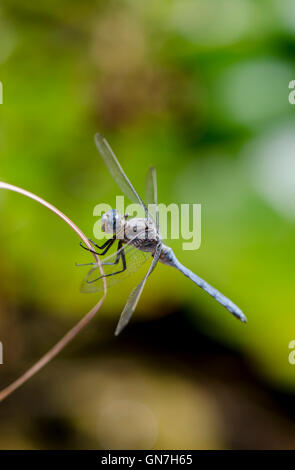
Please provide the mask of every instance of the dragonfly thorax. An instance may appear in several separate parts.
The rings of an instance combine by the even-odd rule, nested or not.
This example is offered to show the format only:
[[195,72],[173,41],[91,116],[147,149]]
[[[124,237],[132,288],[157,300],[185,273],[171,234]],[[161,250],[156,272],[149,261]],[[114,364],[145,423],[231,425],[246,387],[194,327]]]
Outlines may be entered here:
[[157,238],[157,234],[156,229],[153,222],[145,218],[135,218],[128,220],[125,224],[125,229],[124,227],[125,235],[126,239],[130,240],[137,236],[140,239],[147,239],[154,240]]
[[153,221],[147,218],[140,218],[138,217],[127,220],[127,216],[121,216],[120,212],[115,209],[113,209],[105,213],[101,218],[101,225],[102,229],[105,233],[116,234],[116,239],[121,239],[127,243],[131,241],[133,245],[137,245],[142,249],[147,242],[148,251],[150,251],[151,246],[150,245],[159,241],[159,235]]
[[154,253],[157,246],[159,242],[159,235],[154,224],[152,220],[144,218],[133,218],[133,219],[126,221],[124,229],[124,239],[125,243],[129,243],[138,249],[142,251]]

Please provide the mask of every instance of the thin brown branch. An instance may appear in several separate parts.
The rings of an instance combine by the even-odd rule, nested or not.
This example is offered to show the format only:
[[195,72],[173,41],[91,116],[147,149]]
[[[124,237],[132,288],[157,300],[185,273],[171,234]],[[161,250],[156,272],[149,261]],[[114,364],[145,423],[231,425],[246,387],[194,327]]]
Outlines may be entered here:
[[[105,299],[107,291],[105,279],[103,277],[104,295],[96,305],[70,330],[39,360],[22,375],[8,386],[0,391],[0,402],[6,398],[37,373],[57,355],[92,319],[100,309]],[[92,248],[86,236],[69,218],[54,206],[38,196],[30,192],[16,186],[4,182],[0,182],[0,189],[4,189],[16,192],[32,199],[49,209],[67,223],[78,235],[88,248],[92,249]],[[99,258],[93,252],[93,255],[102,275],[104,274]]]

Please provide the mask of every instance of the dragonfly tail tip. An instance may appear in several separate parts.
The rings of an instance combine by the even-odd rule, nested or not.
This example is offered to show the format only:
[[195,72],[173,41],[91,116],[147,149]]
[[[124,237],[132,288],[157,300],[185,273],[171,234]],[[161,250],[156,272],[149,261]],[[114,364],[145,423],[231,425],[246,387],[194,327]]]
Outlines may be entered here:
[[240,312],[238,316],[238,318],[241,322],[246,323],[248,323],[247,317],[242,313],[244,312]]
[[119,335],[125,327],[127,323],[123,324],[121,324],[119,323],[116,328],[114,334],[116,337],[119,336]]

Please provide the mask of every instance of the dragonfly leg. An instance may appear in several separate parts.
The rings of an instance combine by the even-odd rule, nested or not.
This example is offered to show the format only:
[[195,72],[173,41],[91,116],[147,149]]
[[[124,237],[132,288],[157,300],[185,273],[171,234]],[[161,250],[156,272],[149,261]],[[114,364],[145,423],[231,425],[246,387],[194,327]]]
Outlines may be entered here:
[[115,261],[113,262],[102,262],[102,265],[115,265],[119,263],[121,257],[122,251],[124,254],[125,257],[125,254],[122,249],[121,251],[122,245],[123,244],[119,242],[118,244],[118,248]]
[[92,283],[96,282],[102,278],[105,277],[107,277],[121,273],[125,271],[127,267],[125,253],[123,247],[122,249],[123,244],[121,240],[120,240],[118,244],[118,251],[116,259],[114,263],[102,263],[105,265],[113,265],[118,264],[118,263],[121,257],[122,261],[122,265],[123,265],[122,269],[113,273],[106,274],[99,277],[93,280],[89,281],[86,282],[88,283]]
[[107,253],[107,252],[113,244],[115,240],[115,237],[113,237],[113,238],[106,241],[100,248],[99,246],[95,244],[90,240],[89,241],[100,249],[102,249],[104,250],[100,253],[98,253],[94,250],[92,250],[87,247],[85,247],[80,241],[80,246],[84,249],[94,254],[96,254],[100,256],[102,256]]
[[90,238],[88,239],[91,244],[95,247],[101,250],[108,246],[108,245],[110,241],[110,239],[109,239],[101,246],[100,246],[91,239]]
[[78,267],[85,266],[95,265],[98,263],[92,262],[90,263],[86,263],[80,264],[76,263],[74,264]]

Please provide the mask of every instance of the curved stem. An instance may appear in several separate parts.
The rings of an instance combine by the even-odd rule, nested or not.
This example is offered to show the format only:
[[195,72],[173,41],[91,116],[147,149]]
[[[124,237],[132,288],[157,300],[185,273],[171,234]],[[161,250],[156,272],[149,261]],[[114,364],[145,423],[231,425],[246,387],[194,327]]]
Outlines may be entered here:
[[[41,358],[21,376],[5,388],[0,391],[0,402],[2,401],[32,377],[54,358],[92,319],[100,309],[106,297],[107,290],[105,278],[103,278],[104,294],[98,303],[72,328]],[[16,192],[22,195],[30,198],[34,200],[50,210],[67,223],[78,235],[88,248],[92,248],[86,236],[69,218],[53,205],[36,195],[19,187],[4,182],[0,182],[0,189],[4,189]],[[96,254],[92,253],[102,275],[105,275],[99,259]]]

